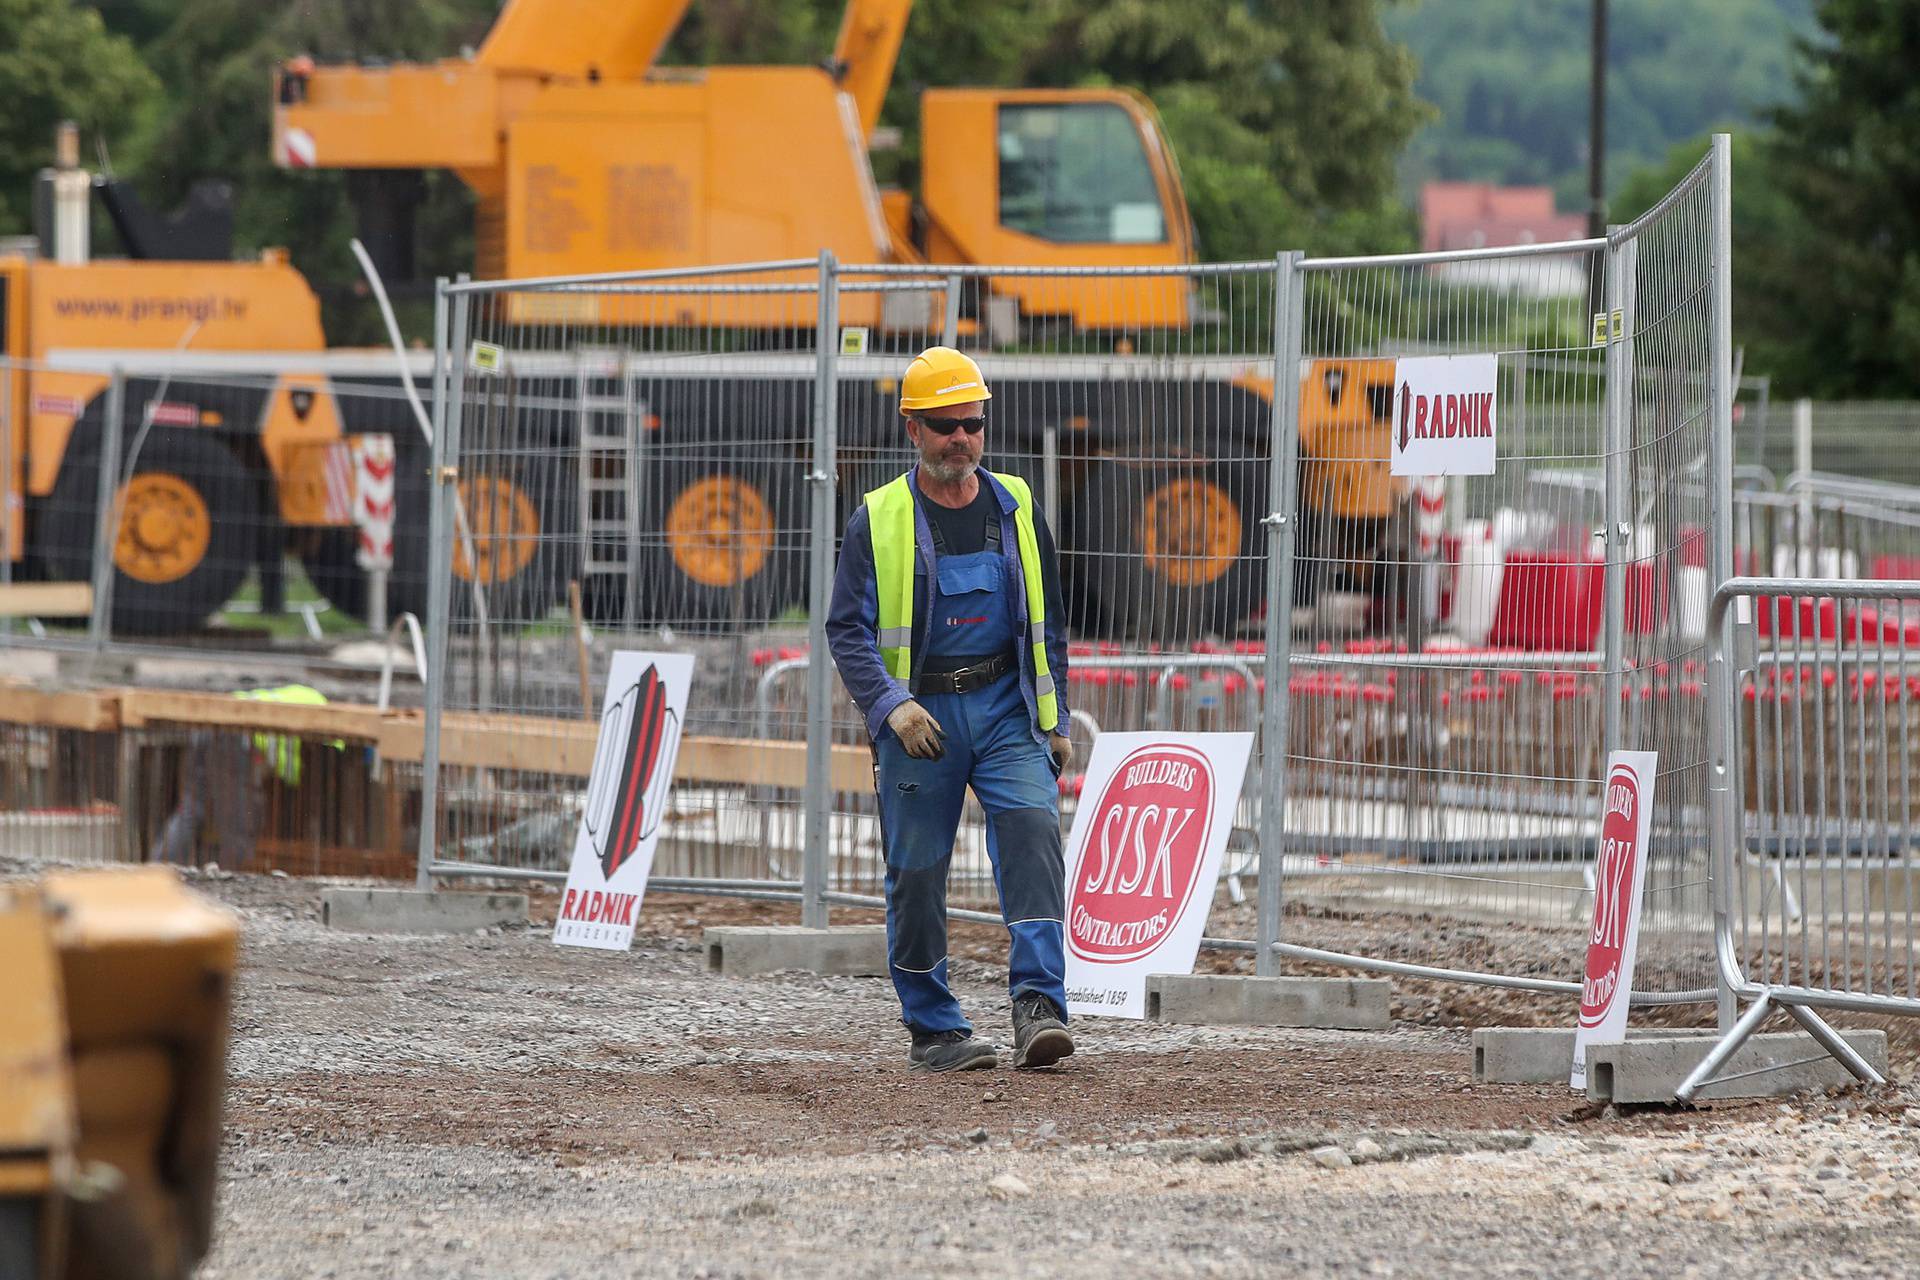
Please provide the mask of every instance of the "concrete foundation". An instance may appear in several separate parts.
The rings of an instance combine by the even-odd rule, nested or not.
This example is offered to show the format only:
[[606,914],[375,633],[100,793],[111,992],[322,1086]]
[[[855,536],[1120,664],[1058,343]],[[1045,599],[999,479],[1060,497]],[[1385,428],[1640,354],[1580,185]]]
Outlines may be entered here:
[[1391,984],[1386,979],[1279,977],[1202,974],[1161,974],[1147,977],[1146,1017],[1153,1021],[1206,1025],[1259,1025],[1361,1030],[1379,1030],[1389,1027]]
[[[1575,1033],[1571,1028],[1477,1028],[1472,1032],[1473,1078],[1476,1083],[1542,1084],[1566,1084],[1570,1076]],[[1710,1044],[1719,1034],[1711,1029],[1638,1028],[1627,1031],[1630,1041],[1653,1035],[1667,1038],[1696,1036],[1705,1037]]]
[[506,924],[525,924],[529,901],[523,893],[336,888],[323,892],[322,923],[330,927],[352,932],[433,934],[464,932]]
[[782,970],[799,970],[821,975],[856,976],[886,976],[887,970],[885,927],[879,924],[813,930],[799,926],[717,927],[705,929],[704,938],[709,971],[729,976],[751,976]]
[[[1712,1048],[1714,1036],[1648,1035],[1617,1044],[1588,1046],[1588,1097],[1590,1101],[1628,1104],[1672,1102],[1677,1087]],[[1695,1097],[1700,1100],[1781,1096],[1802,1090],[1853,1084],[1856,1078],[1809,1036],[1799,1031],[1753,1035],[1718,1074],[1722,1081],[1702,1088]],[[1854,1030],[1840,1033],[1849,1045],[1884,1076],[1888,1060],[1886,1034],[1879,1030]]]

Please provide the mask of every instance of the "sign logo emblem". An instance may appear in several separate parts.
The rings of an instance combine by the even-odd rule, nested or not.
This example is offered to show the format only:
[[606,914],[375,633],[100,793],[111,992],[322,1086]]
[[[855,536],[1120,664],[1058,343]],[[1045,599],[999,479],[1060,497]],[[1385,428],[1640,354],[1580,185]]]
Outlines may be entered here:
[[666,795],[669,770],[660,768],[663,744],[673,737],[677,722],[668,704],[667,689],[655,666],[649,665],[604,713],[600,732],[604,741],[610,733],[618,746],[595,761],[595,772],[588,789],[585,828],[604,877],[609,881],[658,825]]
[[1153,744],[1136,749],[1114,770],[1094,809],[1086,848],[1068,892],[1068,943],[1075,955],[1095,963],[1116,964],[1144,958],[1161,945],[1181,918],[1197,882],[1207,849],[1214,806],[1215,779],[1208,757],[1191,748],[1173,744]]
[[1626,763],[1616,762],[1608,774],[1594,889],[1596,900],[1588,948],[1579,1015],[1581,1026],[1596,1029],[1606,1017],[1622,986],[1621,964],[1627,942],[1638,860],[1644,855],[1639,842],[1641,789],[1638,773]]

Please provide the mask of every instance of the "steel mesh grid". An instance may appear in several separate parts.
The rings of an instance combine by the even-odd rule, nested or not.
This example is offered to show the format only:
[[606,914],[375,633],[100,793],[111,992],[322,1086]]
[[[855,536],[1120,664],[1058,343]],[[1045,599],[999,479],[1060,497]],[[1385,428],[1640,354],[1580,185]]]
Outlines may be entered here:
[[[656,884],[686,877],[773,887],[792,885],[799,868],[798,786],[729,744],[759,737],[759,684],[774,656],[805,642],[817,283],[812,268],[667,274],[628,280],[469,288],[453,295],[451,392],[439,465],[457,468],[458,481],[440,486],[447,515],[445,706],[451,723],[490,733],[485,715],[503,715],[529,763],[572,747],[577,768],[583,723],[589,755],[613,652],[626,648],[696,655],[679,763],[653,868]],[[440,769],[434,848],[447,862],[564,874],[584,797],[585,778],[573,772],[454,765]]]

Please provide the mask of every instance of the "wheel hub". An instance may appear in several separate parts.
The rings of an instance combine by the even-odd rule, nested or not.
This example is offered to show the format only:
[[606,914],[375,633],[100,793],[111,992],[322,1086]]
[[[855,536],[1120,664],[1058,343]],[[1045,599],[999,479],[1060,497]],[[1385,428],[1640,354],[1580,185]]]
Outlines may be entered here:
[[1141,518],[1143,557],[1149,569],[1171,585],[1194,588],[1212,583],[1228,571],[1240,549],[1242,526],[1239,508],[1222,488],[1205,480],[1170,481],[1149,494]]
[[666,520],[668,540],[676,567],[691,580],[709,587],[729,587],[745,582],[759,573],[774,543],[774,521],[766,500],[756,487],[733,476],[709,476],[685,487],[676,498]]
[[483,475],[461,481],[457,489],[465,511],[470,539],[456,536],[453,570],[460,579],[492,585],[509,581],[526,568],[537,551],[541,528],[539,513],[524,492],[508,477]]
[[136,475],[120,492],[122,517],[116,539],[114,561],[119,571],[138,581],[155,584],[169,583],[185,577],[203,561],[211,541],[211,521],[208,506],[195,484],[171,473],[152,472]]

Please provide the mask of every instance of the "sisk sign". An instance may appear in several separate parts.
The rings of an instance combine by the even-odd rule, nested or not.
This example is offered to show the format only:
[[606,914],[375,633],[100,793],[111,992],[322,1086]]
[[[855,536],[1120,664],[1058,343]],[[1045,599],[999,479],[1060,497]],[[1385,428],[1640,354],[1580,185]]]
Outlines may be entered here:
[[1591,1043],[1619,1043],[1625,1037],[1646,871],[1646,858],[1656,782],[1657,753],[1617,751],[1610,755],[1604,794],[1604,806],[1594,867],[1594,908],[1589,932],[1570,1083],[1578,1091],[1586,1088],[1586,1048]]
[[1396,361],[1392,426],[1391,475],[1402,477],[1494,474],[1496,459],[1497,380],[1498,358],[1493,353],[1455,356],[1406,358]]
[[1143,1018],[1146,977],[1152,973],[1190,973],[1208,913],[1251,748],[1251,734],[1137,734],[1102,734],[1095,743],[1067,849],[1067,990],[1070,1013]]
[[613,654],[598,741],[566,884],[554,930],[554,943],[612,950],[629,949],[669,792],[690,689],[693,655],[620,651]]

